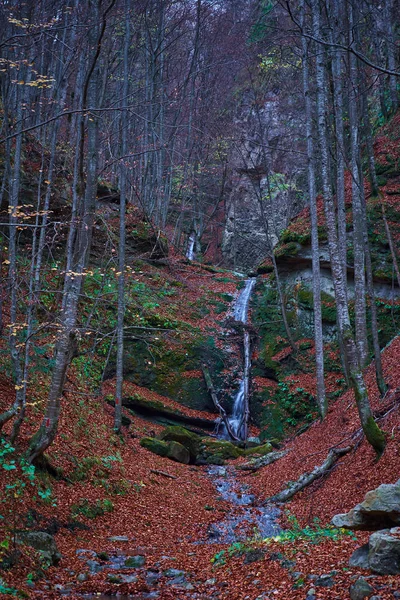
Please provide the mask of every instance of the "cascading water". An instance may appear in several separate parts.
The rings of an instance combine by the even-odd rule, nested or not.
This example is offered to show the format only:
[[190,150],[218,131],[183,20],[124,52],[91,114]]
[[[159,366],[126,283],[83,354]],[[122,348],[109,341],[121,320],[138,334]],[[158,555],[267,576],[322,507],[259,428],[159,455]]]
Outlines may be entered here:
[[[248,407],[250,371],[251,366],[250,345],[250,337],[249,333],[246,329],[244,332],[244,364],[243,377],[240,384],[239,390],[235,398],[233,407],[232,414],[228,419],[229,426],[233,434],[240,439],[245,440],[247,436]],[[256,282],[255,277],[247,280],[243,289],[236,302],[234,310],[234,319],[239,322],[246,324],[248,315],[249,304],[252,292]],[[229,437],[227,429],[224,425],[223,434],[225,437]]]
[[194,251],[196,238],[196,234],[192,231],[191,233],[188,240],[188,245],[186,253],[186,257],[191,261],[195,259],[195,253]]

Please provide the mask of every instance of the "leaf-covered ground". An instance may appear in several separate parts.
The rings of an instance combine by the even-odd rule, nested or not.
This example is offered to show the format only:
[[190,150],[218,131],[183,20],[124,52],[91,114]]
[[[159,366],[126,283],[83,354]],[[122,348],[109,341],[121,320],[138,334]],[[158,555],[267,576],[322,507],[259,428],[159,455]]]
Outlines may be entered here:
[[[333,587],[315,587],[316,597],[328,600],[347,598],[350,584],[361,571],[348,568],[348,558],[356,547],[365,541],[366,534],[357,534],[357,541],[350,536],[297,538],[287,542],[272,541],[267,544],[250,532],[249,542],[233,549],[229,544],[209,544],[208,532],[210,524],[222,521],[232,507],[218,495],[204,467],[178,464],[150,453],[139,445],[141,436],[158,434],[162,427],[125,411],[133,423],[119,437],[112,434],[113,410],[103,399],[113,392],[114,380],[106,381],[100,396],[89,393],[73,369],[64,403],[59,435],[50,454],[53,466],[61,469],[63,478],[59,480],[38,473],[37,480],[43,488],[51,487],[53,500],[33,500],[29,489],[14,501],[2,503],[5,529],[13,530],[13,518],[17,528],[29,526],[53,531],[63,557],[58,567],[49,567],[31,588],[27,583],[37,568],[37,556],[25,551],[14,569],[1,573],[7,585],[26,592],[28,598],[60,598],[61,591],[69,589],[71,599],[87,593],[133,594],[158,590],[160,599],[189,598],[254,599],[258,597],[303,600],[318,576],[332,574]],[[250,475],[237,471],[237,479],[250,487],[260,502],[324,460],[331,447],[352,444],[355,450],[340,461],[331,474],[297,496],[287,507],[297,520],[295,528],[315,527],[315,517],[324,528],[335,513],[347,510],[363,498],[365,492],[384,482],[393,482],[399,478],[400,420],[397,390],[400,386],[398,363],[400,339],[396,339],[384,352],[384,369],[391,388],[384,401],[379,400],[371,366],[366,373],[373,407],[381,414],[388,412],[380,422],[387,435],[387,451],[378,463],[361,435],[352,393],[348,392],[334,402],[324,423],[315,422],[305,433],[286,443],[288,454],[277,462]],[[135,583],[111,583],[106,562],[101,573],[91,573],[78,551],[83,549],[106,554],[145,555],[145,569],[131,570],[139,577]],[[124,392],[127,396],[137,393],[146,398],[183,411],[189,416],[202,416],[206,413],[184,407],[173,400],[127,382]],[[189,283],[196,277],[214,289],[236,295],[236,284],[214,280],[222,277],[189,267],[181,268]],[[400,587],[399,577],[373,577],[371,581],[382,600],[392,598],[392,592]],[[170,585],[170,579],[163,574],[169,567],[186,571],[186,587]],[[0,388],[1,407],[7,406],[14,391],[8,379],[2,378]],[[40,404],[32,407],[23,439],[33,432],[41,411]],[[150,568],[162,575],[157,584],[149,587],[145,575]],[[246,553],[257,548],[262,551],[256,562],[247,562]],[[2,471],[2,489],[12,481],[12,473]],[[293,528],[293,518],[282,513],[282,525]],[[90,507],[103,507],[103,514],[91,519]],[[111,542],[111,536],[126,536],[129,541]],[[260,378],[254,383],[274,385]],[[35,397],[45,401],[36,388]]]

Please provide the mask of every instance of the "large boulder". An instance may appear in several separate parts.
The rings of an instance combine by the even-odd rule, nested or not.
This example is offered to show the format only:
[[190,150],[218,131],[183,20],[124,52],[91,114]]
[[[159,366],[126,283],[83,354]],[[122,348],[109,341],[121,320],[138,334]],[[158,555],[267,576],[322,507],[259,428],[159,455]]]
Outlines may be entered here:
[[165,457],[168,455],[169,447],[168,443],[159,440],[154,438],[149,437],[145,437],[140,440],[140,445],[151,452],[160,456]]
[[33,548],[38,551],[44,561],[50,565],[57,565],[62,557],[58,550],[54,537],[47,533],[39,531],[25,531],[16,533],[16,542]]
[[347,513],[335,515],[331,522],[337,527],[341,527],[356,530],[367,530],[371,531],[400,525],[400,478],[395,484],[383,484],[374,490],[367,493],[362,503],[357,505]]
[[177,462],[185,464],[189,464],[190,460],[190,454],[188,449],[184,446],[178,442],[172,441],[168,443],[168,452],[167,457]]
[[379,575],[393,575],[400,574],[400,527],[389,530],[377,531],[370,536],[369,543],[369,552],[368,556],[370,569]]
[[400,574],[400,527],[377,531],[371,535],[368,543],[355,550],[349,561],[349,566],[354,567],[368,569],[380,575],[393,575]]
[[186,448],[190,455],[190,462],[194,463],[200,451],[201,445],[201,438],[196,434],[180,426],[169,426],[157,437],[164,442],[177,442]]

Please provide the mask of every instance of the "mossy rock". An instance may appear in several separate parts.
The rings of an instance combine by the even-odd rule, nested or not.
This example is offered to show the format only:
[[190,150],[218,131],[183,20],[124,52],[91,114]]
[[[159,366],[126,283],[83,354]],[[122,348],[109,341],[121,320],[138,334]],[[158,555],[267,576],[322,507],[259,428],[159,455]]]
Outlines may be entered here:
[[207,461],[207,459],[212,457],[216,457],[223,460],[235,459],[239,457],[244,455],[244,451],[230,442],[229,441],[221,440],[208,439],[203,441],[204,445],[203,454]]
[[292,241],[285,244],[281,244],[276,248],[274,253],[277,258],[290,257],[295,257],[299,253],[300,245],[300,244],[294,241]]
[[189,464],[191,456],[189,450],[184,446],[180,443],[175,441],[168,442],[168,452],[167,457],[177,462],[185,464]]
[[181,426],[169,426],[157,437],[164,442],[177,442],[186,448],[190,455],[190,461],[194,463],[200,451],[201,445],[201,438],[197,434],[193,433]]
[[154,438],[145,437],[140,440],[140,445],[144,448],[160,456],[165,457],[168,455],[169,449],[169,444]]
[[267,443],[251,448],[249,448],[244,451],[244,455],[247,456],[264,456],[270,453],[273,449],[272,445],[268,442]]
[[256,271],[258,275],[270,273],[274,270],[272,262],[268,259],[262,263],[257,267]]

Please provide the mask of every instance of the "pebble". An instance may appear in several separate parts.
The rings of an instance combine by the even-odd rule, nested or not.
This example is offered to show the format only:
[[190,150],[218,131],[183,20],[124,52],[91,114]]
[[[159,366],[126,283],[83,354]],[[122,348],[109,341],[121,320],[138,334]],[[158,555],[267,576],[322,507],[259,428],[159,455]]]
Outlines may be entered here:
[[88,579],[88,575],[85,573],[79,573],[77,577],[77,581],[81,583],[86,581]]
[[112,536],[108,538],[109,541],[114,542],[128,542],[129,540],[130,539],[126,536]]
[[212,579],[209,579],[205,581],[205,585],[210,586],[215,585],[216,583],[216,579],[214,578],[210,578]]

